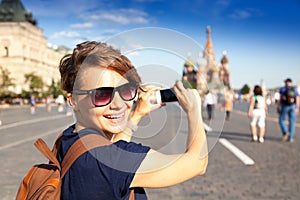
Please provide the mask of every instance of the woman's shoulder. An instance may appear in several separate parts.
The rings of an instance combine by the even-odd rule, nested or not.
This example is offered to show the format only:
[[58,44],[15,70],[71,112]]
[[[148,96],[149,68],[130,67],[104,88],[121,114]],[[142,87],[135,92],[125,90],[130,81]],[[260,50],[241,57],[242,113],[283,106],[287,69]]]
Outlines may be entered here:
[[[95,150],[97,152],[106,152],[122,154],[121,152],[126,153],[124,152],[132,153],[136,153],[147,154],[147,153],[150,149],[150,147],[143,145],[139,143],[132,142],[128,142],[123,140],[120,140],[113,143],[102,145],[95,148],[91,151]],[[63,150],[63,156],[69,148],[78,140],[82,137],[92,134],[99,134],[97,133],[91,132],[85,133],[81,133],[73,132],[74,128],[74,125],[72,125],[63,132],[62,139],[62,146],[61,150]]]
[[147,153],[150,149],[150,147],[148,146],[142,145],[141,143],[131,142],[127,142],[123,140],[120,140],[112,144],[116,145],[116,147],[120,148],[127,151],[135,153]]

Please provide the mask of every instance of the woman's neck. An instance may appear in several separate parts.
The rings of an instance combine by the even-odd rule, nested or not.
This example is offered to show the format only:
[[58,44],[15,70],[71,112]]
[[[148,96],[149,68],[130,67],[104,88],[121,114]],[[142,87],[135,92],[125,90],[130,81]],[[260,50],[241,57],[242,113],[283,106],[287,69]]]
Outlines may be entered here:
[[[114,134],[101,130],[96,129],[92,128],[89,129],[93,129],[97,131],[104,137],[110,141],[112,141],[114,136]],[[75,130],[74,128],[73,132],[77,132],[77,133],[82,130],[90,127],[86,127],[81,125],[77,123],[75,125]]]

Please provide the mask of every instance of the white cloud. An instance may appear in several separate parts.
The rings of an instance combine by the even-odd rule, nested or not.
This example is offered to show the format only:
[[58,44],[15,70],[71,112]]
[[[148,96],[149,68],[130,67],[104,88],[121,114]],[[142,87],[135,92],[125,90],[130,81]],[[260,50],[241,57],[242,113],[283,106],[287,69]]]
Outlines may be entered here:
[[133,51],[126,54],[127,57],[131,57],[140,56],[140,52],[137,51]]
[[263,16],[263,14],[260,10],[256,9],[249,8],[247,9],[238,9],[234,10],[234,12],[228,16],[234,19],[239,19],[237,20],[244,19],[248,19],[254,17],[259,17]]
[[51,39],[64,38],[77,38],[82,36],[77,32],[73,31],[62,31],[54,33],[52,36],[50,36]]
[[149,23],[149,20],[147,18],[148,14],[142,11],[141,11],[134,9],[116,9],[118,10],[103,11],[89,15],[87,18],[90,19],[97,21],[100,21],[106,23],[111,23],[124,25],[133,24],[145,24]]
[[69,26],[72,28],[79,28],[77,29],[91,28],[94,26],[93,23],[89,22],[84,22],[86,23],[82,23],[72,24]]
[[121,32],[119,30],[115,29],[106,29],[101,32],[104,34],[115,34]]
[[231,14],[230,15],[231,18],[236,19],[246,19],[251,17],[251,13],[249,11],[245,10],[242,10],[238,9],[236,10]]
[[96,36],[90,39],[90,40],[95,41],[102,42],[106,40],[106,37],[102,35],[98,35],[100,36]]

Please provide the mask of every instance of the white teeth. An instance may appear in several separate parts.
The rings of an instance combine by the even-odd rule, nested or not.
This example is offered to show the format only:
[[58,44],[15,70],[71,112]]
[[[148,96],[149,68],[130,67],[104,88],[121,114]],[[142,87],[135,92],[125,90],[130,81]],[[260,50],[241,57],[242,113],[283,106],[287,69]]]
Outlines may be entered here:
[[122,118],[124,115],[124,113],[117,115],[107,115],[104,117],[111,119],[115,119]]

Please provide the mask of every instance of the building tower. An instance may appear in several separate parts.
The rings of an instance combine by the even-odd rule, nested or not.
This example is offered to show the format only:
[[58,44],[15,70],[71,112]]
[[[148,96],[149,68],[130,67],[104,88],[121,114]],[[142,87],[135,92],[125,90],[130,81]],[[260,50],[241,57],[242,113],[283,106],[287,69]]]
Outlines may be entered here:
[[209,26],[207,28],[206,34],[207,32],[207,40],[204,52],[204,56],[207,62],[206,68],[207,74],[207,79],[208,77],[207,83],[208,81],[208,87],[213,89],[218,88],[220,84],[219,73],[219,69],[218,69],[214,51],[211,38],[211,30]]
[[204,52],[204,56],[207,61],[206,70],[207,71],[211,70],[214,66],[216,62],[215,57],[213,46],[211,38],[211,30],[209,26],[208,26],[206,31],[207,35],[207,39]]
[[227,90],[231,90],[230,81],[230,72],[228,66],[229,60],[228,62],[227,53],[226,51],[223,51],[223,56],[220,62],[221,64],[220,70],[219,71],[219,75],[220,79],[224,85]]
[[198,65],[197,84],[197,89],[202,93],[206,91],[208,89],[220,89],[222,86],[219,76],[219,68],[218,68],[213,47],[211,36],[211,30],[209,26],[206,28],[207,38],[205,48],[203,52],[203,57],[206,62],[205,66],[202,66]]

